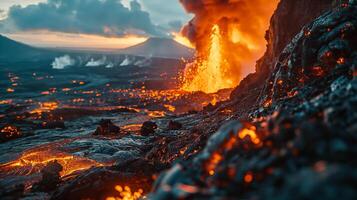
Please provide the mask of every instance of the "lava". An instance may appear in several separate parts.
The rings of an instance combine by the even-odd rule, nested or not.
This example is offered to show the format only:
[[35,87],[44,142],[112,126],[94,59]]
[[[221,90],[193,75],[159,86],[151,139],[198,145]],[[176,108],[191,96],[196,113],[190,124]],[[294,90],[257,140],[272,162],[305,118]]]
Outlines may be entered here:
[[58,107],[58,103],[56,102],[40,102],[39,105],[39,107],[35,109],[30,112],[32,114],[40,114],[44,112],[49,112],[57,109]]
[[199,60],[196,61],[197,69],[194,71],[190,71],[190,69],[185,73],[184,78],[186,78],[182,87],[183,90],[188,91],[202,91],[208,93],[213,93],[219,90],[227,88],[233,88],[236,84],[230,79],[224,76],[225,72],[223,67],[228,64],[224,61],[222,53],[222,39],[219,26],[217,25],[213,25],[211,33],[211,40],[208,58],[201,61]]
[[63,177],[71,174],[76,171],[85,170],[95,166],[98,167],[104,165],[93,160],[81,157],[58,151],[52,150],[48,150],[40,149],[38,150],[33,150],[25,152],[17,159],[11,162],[1,165],[0,166],[0,173],[3,177],[3,175],[28,175],[32,174],[37,173],[50,162],[55,161],[62,165],[63,169],[60,174],[62,178]]
[[255,62],[263,53],[265,49],[265,44],[264,35],[269,23],[270,18],[279,0],[268,1],[262,0],[249,0],[234,1],[218,0],[214,1],[208,0],[180,0],[187,12],[192,13],[196,16],[182,29],[181,34],[189,39],[190,43],[194,45],[197,51],[196,60],[191,63],[188,63],[182,77],[182,85],[181,89],[187,91],[202,91],[208,93],[213,93],[225,88],[233,88],[238,85],[243,77],[249,73],[253,72]]

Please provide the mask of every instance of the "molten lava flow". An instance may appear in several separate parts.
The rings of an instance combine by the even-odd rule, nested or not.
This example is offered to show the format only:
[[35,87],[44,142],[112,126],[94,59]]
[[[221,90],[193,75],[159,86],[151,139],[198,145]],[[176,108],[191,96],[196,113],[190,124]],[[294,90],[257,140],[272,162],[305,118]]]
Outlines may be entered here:
[[212,29],[211,36],[211,41],[210,45],[208,58],[201,61],[196,61],[195,65],[197,68],[195,72],[189,71],[186,72],[184,78],[186,78],[182,87],[183,90],[188,91],[202,91],[208,93],[213,93],[221,89],[230,88],[235,86],[232,80],[228,79],[224,76],[224,71],[225,67],[224,67],[227,63],[223,60],[222,51],[222,43],[221,38],[220,29],[218,25],[214,25]]
[[192,63],[187,64],[183,77],[183,83],[181,89],[188,91],[202,91],[208,93],[213,93],[219,90],[237,86],[244,76],[254,71],[254,66],[257,59],[262,55],[265,50],[265,33],[268,27],[270,18],[279,0],[273,0],[269,1],[263,0],[196,0],[180,0],[187,12],[192,13],[196,16],[182,29],[181,34],[189,39],[191,43],[195,46],[197,53],[197,59]]
[[72,174],[73,172],[88,169],[94,166],[103,166],[103,164],[96,162],[96,161],[62,152],[47,150],[34,150],[23,153],[21,157],[16,160],[6,164],[0,166],[0,174],[5,175],[27,175],[40,172],[42,168],[46,166],[49,163],[56,160],[60,164],[62,165],[63,169],[61,172],[61,177]]
[[115,186],[115,188],[118,193],[119,191],[119,196],[115,197],[107,197],[106,200],[136,200],[141,199],[144,191],[142,190],[144,189],[138,189],[137,191],[133,192],[129,186],[125,186],[123,187],[119,185]]
[[35,109],[30,112],[32,114],[40,114],[44,112],[49,112],[57,109],[58,107],[58,103],[56,102],[42,102],[44,103],[39,103],[39,108]]

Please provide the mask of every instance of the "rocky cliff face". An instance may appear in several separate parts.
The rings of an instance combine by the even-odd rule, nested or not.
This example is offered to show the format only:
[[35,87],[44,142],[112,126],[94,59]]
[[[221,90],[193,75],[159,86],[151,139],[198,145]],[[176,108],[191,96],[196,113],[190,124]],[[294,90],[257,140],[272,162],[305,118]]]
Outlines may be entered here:
[[[233,108],[233,114],[227,119],[241,119],[237,121],[230,121],[208,139],[207,143],[201,152],[183,162],[175,165],[158,179],[151,198],[156,199],[314,199],[352,199],[357,195],[353,185],[357,182],[356,163],[354,159],[356,152],[357,90],[357,2],[352,0],[348,3],[327,1],[303,1],[283,0],[273,17],[268,39],[269,43],[267,53],[258,64],[257,74],[247,77],[232,95],[232,101],[220,106]],[[258,103],[245,104],[248,96],[250,100],[259,99]],[[242,116],[248,113],[248,122],[242,122]],[[308,22],[320,13],[318,18]],[[337,6],[332,8],[330,3],[334,3]],[[321,14],[324,9],[330,10]]]
[[272,64],[280,54],[285,47],[291,40],[302,28],[304,26],[320,15],[323,12],[327,10],[332,8],[333,4],[333,0],[284,0],[279,3],[276,11],[272,17],[270,27],[266,34],[267,45],[267,49],[266,53],[263,58],[259,61],[256,69],[258,73],[268,74],[272,69]]
[[304,26],[320,15],[323,12],[331,8],[335,5],[333,0],[282,0],[279,4],[271,19],[270,26],[266,33],[267,47],[266,53],[264,55],[261,59],[257,61],[256,69],[256,73],[249,76],[241,82],[241,85],[236,88],[231,95],[232,99],[237,99],[248,90],[254,90],[257,88],[261,89],[262,86],[272,70],[277,59],[283,49],[302,28]]

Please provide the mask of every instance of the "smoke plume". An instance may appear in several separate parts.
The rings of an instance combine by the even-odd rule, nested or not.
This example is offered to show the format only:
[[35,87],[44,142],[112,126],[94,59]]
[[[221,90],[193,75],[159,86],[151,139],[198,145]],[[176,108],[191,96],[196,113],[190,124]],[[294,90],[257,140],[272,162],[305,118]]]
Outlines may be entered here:
[[[228,61],[230,64],[230,69],[226,70],[231,74],[232,72],[242,76],[242,70],[250,72],[254,69],[254,61],[261,56],[265,49],[266,42],[264,38],[266,29],[267,30],[270,18],[279,0],[180,0],[187,12],[194,14],[194,18],[187,24],[183,27],[182,32],[196,47],[199,54],[203,55],[207,54],[211,31],[214,24],[219,25],[223,40],[226,51],[226,58],[233,59]],[[236,83],[238,80],[234,80]]]

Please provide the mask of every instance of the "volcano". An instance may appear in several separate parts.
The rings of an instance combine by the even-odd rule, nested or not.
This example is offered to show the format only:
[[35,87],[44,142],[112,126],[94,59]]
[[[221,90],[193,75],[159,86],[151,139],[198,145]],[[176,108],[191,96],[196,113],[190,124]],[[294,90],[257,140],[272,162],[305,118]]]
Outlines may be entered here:
[[[189,60],[172,59],[189,55],[190,49],[170,39],[152,38],[136,46],[103,55],[92,55],[61,53],[60,57],[75,59],[79,66],[62,70],[26,69],[26,66],[40,66],[41,63],[30,63],[0,64],[0,199],[47,199],[56,200],[69,199],[112,200],[133,199],[168,200],[217,199],[298,200],[302,199],[345,200],[356,199],[357,167],[355,159],[357,138],[357,0],[281,0],[264,18],[268,26],[266,32],[256,16],[270,3],[279,0],[180,0],[188,12],[194,12],[194,19],[185,26],[196,50],[195,57]],[[255,50],[254,46],[261,47],[261,39],[266,45],[266,51],[253,67],[257,70],[241,80],[241,71],[248,56],[243,50]],[[186,87],[179,84],[180,75],[190,75]],[[95,67],[95,63],[102,63],[112,61],[112,67]],[[244,34],[257,26],[260,30]],[[0,54],[10,51],[5,45]],[[132,5],[134,12],[139,6]],[[21,66],[14,70],[14,64]]]
[[172,58],[176,59],[185,58],[190,58],[194,55],[194,50],[183,45],[177,42],[172,39],[164,38],[149,38],[148,40],[144,42],[131,47],[126,48],[119,51],[119,53],[124,54],[134,55],[141,56],[149,57]]

